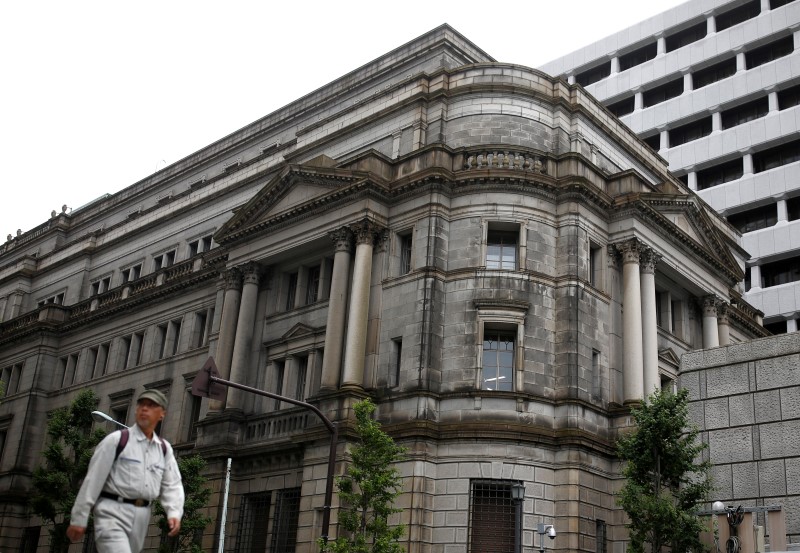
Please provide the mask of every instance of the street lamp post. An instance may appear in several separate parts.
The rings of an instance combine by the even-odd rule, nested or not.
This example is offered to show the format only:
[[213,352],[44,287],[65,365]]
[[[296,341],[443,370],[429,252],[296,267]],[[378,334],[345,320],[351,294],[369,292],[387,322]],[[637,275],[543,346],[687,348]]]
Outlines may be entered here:
[[516,482],[511,485],[511,495],[515,508],[515,550],[514,548],[515,553],[521,553],[522,549],[522,510],[525,488],[521,482]]
[[209,357],[202,369],[198,372],[193,381],[191,393],[196,396],[220,400],[224,399],[225,393],[224,386],[231,387],[252,393],[279,400],[303,407],[315,413],[327,428],[331,435],[328,462],[322,524],[322,540],[327,543],[329,536],[329,532],[336,450],[338,439],[338,427],[336,423],[329,420],[317,407],[302,401],[250,387],[220,378],[219,373],[213,358]]
[[117,421],[110,416],[103,412],[95,410],[91,412],[91,416],[95,422],[111,422],[123,428],[127,428],[127,426],[121,422]]

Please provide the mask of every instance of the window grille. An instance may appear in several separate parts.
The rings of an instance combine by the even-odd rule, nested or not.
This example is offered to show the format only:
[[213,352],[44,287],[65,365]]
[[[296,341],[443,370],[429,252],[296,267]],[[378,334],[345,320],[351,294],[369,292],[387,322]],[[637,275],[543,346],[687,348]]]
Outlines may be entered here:
[[280,491],[277,500],[274,517],[274,526],[270,553],[294,553],[295,549],[299,515],[300,488],[293,488]]
[[511,483],[503,481],[488,481],[482,480],[472,482],[472,494],[470,524],[470,553],[513,553],[515,548],[515,527],[516,507],[511,494]]
[[269,515],[271,500],[270,491],[243,495],[238,528],[235,551],[237,553],[264,553],[266,549]]

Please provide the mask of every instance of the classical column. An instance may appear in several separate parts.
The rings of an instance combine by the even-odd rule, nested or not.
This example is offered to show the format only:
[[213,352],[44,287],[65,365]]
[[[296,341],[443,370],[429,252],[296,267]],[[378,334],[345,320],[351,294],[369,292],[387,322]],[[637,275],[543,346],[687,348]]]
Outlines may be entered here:
[[661,257],[651,249],[647,248],[641,254],[640,260],[641,280],[642,330],[644,394],[645,398],[656,389],[660,389],[660,378],[658,368],[657,317],[655,279],[655,267]]
[[703,311],[703,348],[707,349],[720,346],[717,314],[717,298],[712,295],[703,298],[703,303],[702,307]]
[[349,274],[352,245],[352,232],[345,227],[328,234],[335,244],[335,252],[331,280],[323,358],[323,365],[320,386],[322,390],[332,390],[338,387],[341,366],[348,294]]
[[[250,364],[250,351],[252,347],[252,343],[261,272],[260,267],[255,263],[251,262],[244,265],[241,269],[244,281],[241,296],[241,304],[239,310],[231,363],[230,380],[237,383],[246,384],[246,377]],[[229,387],[227,399],[226,408],[233,409],[243,409],[244,392]]]
[[[230,375],[230,366],[232,355],[241,298],[242,276],[239,268],[232,268],[225,272],[225,291],[215,361],[220,373],[221,378],[228,379]],[[221,410],[225,405],[225,401],[210,400],[209,406],[210,410],[215,411]]]
[[623,378],[624,382],[623,391],[625,401],[640,401],[643,397],[643,351],[642,347],[643,339],[642,326],[640,274],[639,266],[641,246],[637,239],[632,239],[617,246],[622,256],[623,266]]
[[345,351],[344,372],[341,386],[363,387],[364,363],[368,322],[368,314],[373,248],[381,229],[374,223],[367,220],[350,226],[356,238],[356,249],[349,310]]
[[719,343],[720,346],[725,346],[730,344],[730,327],[728,315],[729,307],[728,303],[721,302],[718,306],[717,313],[718,311],[718,321]]

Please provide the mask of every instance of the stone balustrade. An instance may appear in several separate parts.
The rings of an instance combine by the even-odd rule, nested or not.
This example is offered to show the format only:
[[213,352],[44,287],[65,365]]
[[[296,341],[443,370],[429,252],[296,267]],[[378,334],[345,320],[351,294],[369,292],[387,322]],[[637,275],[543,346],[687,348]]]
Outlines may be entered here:
[[501,169],[525,171],[529,171],[541,174],[547,174],[547,157],[539,154],[533,154],[528,150],[516,149],[483,149],[465,152],[464,170],[479,169]]
[[308,427],[309,414],[306,410],[300,411],[293,410],[289,412],[270,413],[252,418],[248,421],[245,432],[245,438],[249,441],[255,441],[266,440],[284,437],[303,432]]

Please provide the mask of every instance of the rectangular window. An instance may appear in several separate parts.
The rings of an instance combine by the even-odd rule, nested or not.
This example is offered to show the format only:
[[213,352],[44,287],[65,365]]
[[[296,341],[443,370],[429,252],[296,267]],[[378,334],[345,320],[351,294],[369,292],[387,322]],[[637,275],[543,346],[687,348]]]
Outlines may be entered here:
[[180,335],[182,323],[182,319],[177,319],[169,322],[167,337],[166,351],[169,356],[173,356],[177,354],[179,350],[180,340]]
[[762,326],[776,336],[778,334],[787,334],[787,321],[783,321],[777,321],[770,323],[766,323]]
[[672,333],[683,340],[683,316],[684,303],[679,300],[671,301],[670,307],[671,323]]
[[762,172],[800,160],[800,139],[784,144],[753,154],[753,166],[756,173]]
[[665,43],[667,53],[673,51],[702,39],[707,35],[707,24],[705,20],[703,21],[693,26],[666,37]]
[[758,16],[761,10],[760,0],[753,0],[753,1],[715,16],[716,31],[720,32],[726,29]]
[[669,130],[669,146],[672,147],[684,144],[691,141],[710,135],[712,131],[712,118],[709,116],[697,121]]
[[[282,361],[274,361],[275,374],[275,384],[274,393],[278,395],[283,395],[283,389],[285,373],[285,363]],[[281,400],[275,399],[274,408],[276,410],[280,409]]]
[[599,246],[592,244],[589,250],[589,269],[588,271],[590,284],[596,287],[601,287],[602,279],[602,271],[603,249]]
[[607,553],[607,526],[605,521],[596,518],[595,524],[596,530],[596,544],[595,549],[596,553]]
[[787,200],[787,215],[789,221],[800,220],[800,196],[796,196],[798,197],[791,198]]
[[482,388],[486,390],[505,391],[513,391],[514,344],[515,340],[512,332],[484,329],[482,373],[483,383]]
[[259,492],[261,493],[245,494],[242,498],[242,506],[240,513],[235,553],[262,553],[266,551],[269,516],[271,501],[271,492]]
[[764,97],[735,107],[721,112],[721,121],[723,129],[728,129],[733,127],[765,116],[769,110],[769,105],[768,98]]
[[297,361],[297,377],[294,398],[303,401],[305,398],[305,391],[308,369],[308,357],[300,357]]
[[154,271],[156,271],[169,267],[174,264],[175,260],[175,250],[174,250],[157,255],[153,258],[154,264]]
[[648,146],[656,152],[660,150],[660,146],[661,138],[660,133],[658,133],[653,135],[646,137],[642,139]]
[[800,280],[800,257],[796,257],[761,265],[761,271],[762,287],[769,287],[794,282]]
[[624,71],[638,65],[655,58],[657,54],[657,43],[655,42],[628,53],[619,56],[619,70]]
[[294,309],[297,286],[298,273],[297,272],[288,275],[288,281],[286,299],[286,311]]
[[413,269],[411,265],[412,255],[412,234],[407,234],[400,237],[400,275],[407,274]]
[[109,276],[96,281],[91,284],[91,295],[93,296],[104,293],[110,288],[111,277]]
[[189,433],[188,437],[190,441],[197,439],[197,423],[199,422],[202,402],[202,398],[189,394],[190,409],[189,420]]
[[137,264],[121,271],[123,284],[137,280],[140,277],[142,265],[141,264]]
[[300,487],[278,491],[274,516],[272,542],[271,543],[271,553],[294,553],[295,551],[299,517],[300,495]]
[[387,383],[388,387],[395,387],[399,385],[400,373],[402,357],[402,337],[391,339],[391,348],[392,346],[389,368],[388,381]]
[[592,394],[593,398],[598,400],[601,399],[602,381],[600,363],[600,351],[593,349],[592,352],[591,366],[592,370],[591,376],[592,380]]
[[192,257],[200,253],[206,252],[211,249],[212,241],[212,237],[211,235],[203,237],[188,243],[188,257]]
[[793,34],[745,53],[746,68],[751,69],[770,62],[782,57],[790,55],[793,51],[794,47],[794,43]]
[[486,480],[472,481],[469,533],[469,553],[507,553],[515,550],[516,538],[516,506],[511,494],[511,482]]
[[487,245],[486,268],[491,269],[517,270],[517,247],[519,232],[515,230],[495,229],[490,226],[487,235]]
[[77,363],[78,359],[78,354],[71,354],[65,358],[64,367],[64,374],[62,382],[62,388],[72,385],[74,383]]
[[41,526],[34,526],[32,527],[26,527],[23,532],[19,552],[22,553],[36,553],[38,549]]
[[123,424],[127,424],[128,412],[128,404],[121,404],[116,406],[112,406],[110,410],[110,414],[113,419]]
[[658,104],[679,96],[683,93],[684,87],[684,80],[682,77],[677,79],[643,92],[643,107],[647,108]]
[[206,345],[208,340],[207,333],[207,323],[208,317],[206,310],[195,313],[194,337],[193,344],[194,347],[200,347]]
[[129,362],[129,367],[135,367],[143,362],[143,353],[145,333],[143,332],[132,334],[132,356]]
[[769,5],[770,3],[770,9],[773,10],[788,4],[794,1],[795,0],[770,0]]
[[735,74],[737,67],[736,58],[733,57],[703,69],[698,70],[692,73],[692,85],[694,90],[696,90],[731,76]]
[[613,114],[617,117],[621,117],[625,115],[629,114],[633,112],[635,108],[635,99],[632,95],[631,97],[624,99],[608,105],[607,108]]
[[743,174],[743,160],[740,158],[722,164],[707,168],[697,172],[697,189],[702,190],[741,178]]
[[310,305],[316,303],[319,298],[321,267],[316,266],[308,269],[307,274],[306,301],[306,305]]
[[108,355],[110,347],[110,343],[105,343],[98,346],[93,370],[93,374],[95,378],[106,374],[108,363]]
[[777,93],[778,103],[779,110],[784,110],[795,106],[800,105],[800,85],[798,85],[793,87],[782,90]]
[[575,76],[575,81],[579,84],[585,87],[601,80],[609,76],[611,71],[611,62],[609,61],[580,73]]
[[155,344],[154,343],[156,354],[156,361],[164,358],[166,351],[166,341],[168,324],[163,324],[156,327]]
[[727,219],[730,224],[739,230],[742,234],[770,227],[777,223],[777,205],[773,203],[768,205],[728,216]]

